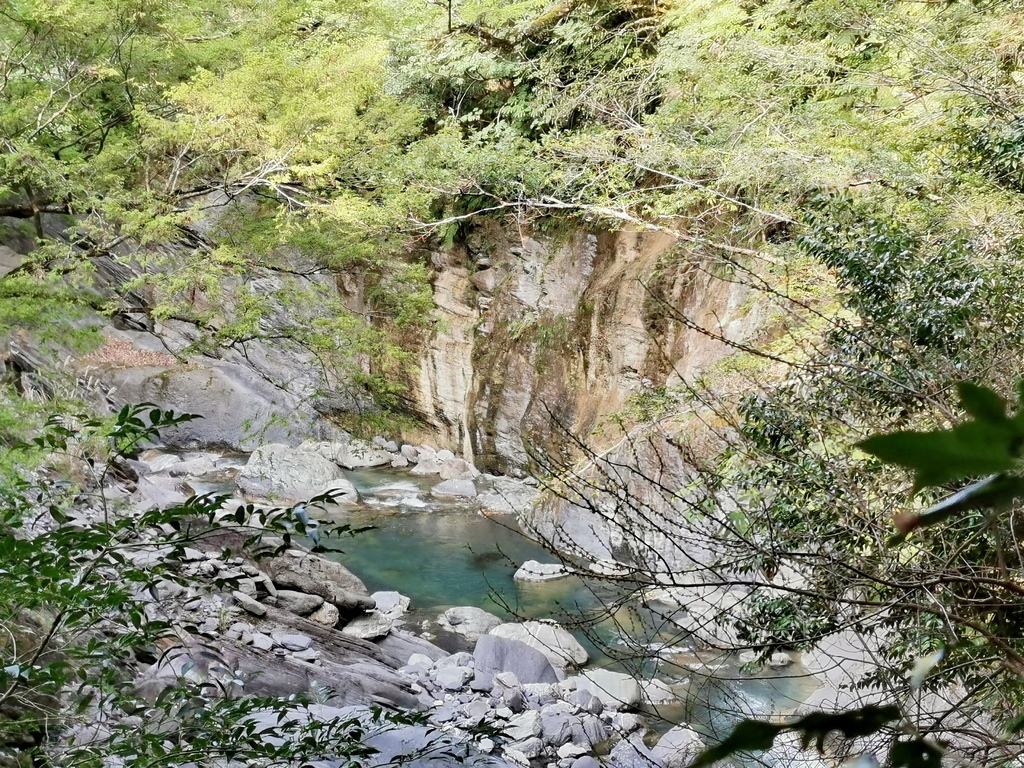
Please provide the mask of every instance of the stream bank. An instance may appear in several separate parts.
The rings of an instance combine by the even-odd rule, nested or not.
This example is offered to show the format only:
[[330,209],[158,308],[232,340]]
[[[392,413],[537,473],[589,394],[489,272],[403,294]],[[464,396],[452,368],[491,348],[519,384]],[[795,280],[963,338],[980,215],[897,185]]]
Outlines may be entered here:
[[[523,561],[553,559],[542,547],[521,535],[508,507],[536,497],[536,488],[530,482],[477,474],[465,462],[420,445],[412,463],[412,446],[395,447],[380,439],[380,446],[352,441],[342,444],[309,443],[297,449],[269,445],[251,455],[146,453],[138,463],[140,488],[165,494],[228,493],[244,496],[243,487],[274,496],[280,504],[317,490],[317,482],[338,492],[338,503],[308,508],[312,516],[355,527],[374,526],[340,542],[342,552],[328,556],[361,578],[340,585],[358,598],[340,596],[302,581],[277,564],[245,563],[246,567],[265,570],[277,594],[261,587],[219,603],[242,611],[219,640],[241,646],[240,659],[259,643],[315,668],[332,662],[323,633],[361,640],[383,649],[391,675],[397,673],[418,707],[426,707],[435,723],[462,737],[484,724],[518,737],[491,743],[494,750],[521,764],[575,766],[575,761],[606,752],[608,765],[629,766],[642,759],[670,765],[669,755],[655,756],[645,745],[683,738],[682,753],[690,754],[701,739],[680,722],[691,722],[703,733],[717,736],[732,723],[714,715],[726,698],[743,701],[747,714],[766,714],[797,705],[805,677],[798,670],[744,674],[737,659],[714,660],[688,649],[659,649],[657,632],[641,633],[642,643],[635,646],[636,614],[608,611],[589,633],[575,632],[589,660],[581,671],[544,653],[576,642],[570,635],[551,635],[557,626],[521,620],[572,622],[621,598],[611,583],[573,575],[542,582],[519,582],[512,577]],[[282,645],[281,634],[257,629],[268,618],[280,623],[292,612],[293,631],[311,642],[291,640],[294,649]],[[445,493],[446,482],[467,479],[477,495]],[[328,615],[326,628],[320,615],[327,604],[352,609],[348,616]],[[467,477],[442,480],[441,467],[447,464]],[[471,610],[488,617],[475,636],[466,631],[478,617]],[[350,464],[377,463],[374,467],[341,468],[323,454]],[[540,629],[559,640],[528,644]],[[411,701],[392,695],[387,703],[408,707]],[[663,651],[670,664],[656,664],[654,650]],[[314,556],[295,552],[293,556],[308,564]],[[668,669],[678,674],[660,679],[653,675]],[[607,648],[619,651],[624,658],[608,658]],[[322,580],[326,564],[311,571]],[[316,679],[319,669],[310,669],[308,679]],[[632,647],[645,663],[627,653]],[[350,691],[362,688],[349,680]]]

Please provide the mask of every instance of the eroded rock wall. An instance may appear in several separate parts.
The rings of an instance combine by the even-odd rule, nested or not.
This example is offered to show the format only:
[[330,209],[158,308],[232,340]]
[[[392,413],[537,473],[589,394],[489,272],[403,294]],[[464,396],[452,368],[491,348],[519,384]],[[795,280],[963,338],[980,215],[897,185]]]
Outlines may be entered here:
[[437,331],[422,352],[418,376],[411,388],[411,400],[442,443],[471,457],[483,469],[513,473],[528,463],[530,449],[558,451],[562,429],[581,436],[590,433],[603,417],[623,410],[632,395],[694,376],[733,350],[714,335],[741,342],[761,324],[750,287],[714,276],[716,267],[668,234],[625,230],[613,233],[578,230],[557,238],[506,230],[493,226],[473,233],[465,245],[435,255]]

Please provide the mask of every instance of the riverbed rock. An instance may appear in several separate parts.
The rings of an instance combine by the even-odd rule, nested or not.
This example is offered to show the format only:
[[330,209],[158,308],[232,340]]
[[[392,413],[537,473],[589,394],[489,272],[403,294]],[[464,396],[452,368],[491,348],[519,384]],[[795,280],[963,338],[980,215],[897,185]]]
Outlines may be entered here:
[[666,704],[676,701],[677,697],[668,683],[657,679],[646,680],[640,682],[642,699],[644,703],[655,705]]
[[482,636],[503,623],[499,617],[473,606],[461,606],[448,609],[439,616],[437,622],[442,629],[460,635],[473,644]]
[[444,481],[434,486],[431,490],[431,495],[435,497],[444,498],[472,498],[477,496],[477,490],[472,480],[466,479],[453,479]]
[[375,609],[363,615],[358,616],[347,623],[341,630],[344,634],[368,640],[382,637],[388,634],[392,627],[392,621]]
[[543,563],[533,560],[527,560],[518,568],[513,577],[514,581],[529,582],[540,582],[563,578],[572,574],[563,565],[555,563]]
[[521,642],[540,651],[557,667],[575,666],[580,667],[586,663],[589,657],[585,649],[568,631],[554,623],[535,621],[502,624],[491,630],[489,634]]
[[478,496],[477,500],[486,512],[502,514],[519,514],[531,509],[537,502],[540,497],[539,489],[525,484],[522,480],[501,476],[488,476],[491,488]]
[[665,733],[651,752],[653,758],[666,768],[685,768],[690,765],[705,746],[700,736],[693,730],[686,726],[676,726]]
[[543,723],[541,713],[535,710],[528,710],[513,716],[503,730],[506,735],[510,740],[517,741],[539,736],[543,733]]
[[620,708],[627,707],[634,707],[640,704],[642,697],[641,686],[636,679],[626,674],[602,669],[594,669],[582,671],[576,680],[578,690],[585,691],[599,698],[606,707]]
[[178,482],[172,479],[158,476],[140,477],[136,485],[139,500],[135,507],[140,511],[148,511],[154,509],[165,509],[183,504],[187,497],[179,488]]
[[346,442],[338,453],[335,460],[338,464],[347,469],[384,466],[391,463],[394,457],[388,451],[356,438],[352,438]]
[[160,431],[162,445],[177,449],[204,449],[221,448],[238,451],[250,451],[265,443],[274,442],[296,444],[304,437],[317,432],[320,424],[313,411],[297,397],[276,386],[246,366],[224,361],[204,361],[203,365],[138,366],[101,368],[95,375],[112,389],[114,404],[150,402],[163,409],[171,409],[179,413],[192,413],[204,417]]
[[344,479],[341,469],[337,465],[317,454],[292,448],[282,444],[268,444],[260,447],[251,454],[247,463],[238,474],[236,484],[240,492],[248,498],[266,499],[295,502],[307,499],[338,480]]
[[311,647],[314,641],[307,635],[282,631],[274,631],[271,636],[277,646],[278,645],[290,651],[302,651]]
[[318,489],[316,495],[330,495],[332,504],[353,504],[359,502],[359,494],[354,484],[346,478],[337,478],[326,485]]
[[323,597],[293,590],[281,589],[277,595],[277,605],[281,608],[301,616],[308,616],[320,608],[325,602]]
[[463,689],[474,675],[473,669],[463,666],[451,666],[443,668],[437,669],[434,676],[435,681],[437,685],[446,690],[453,691],[458,691]]
[[334,604],[325,601],[320,607],[308,616],[309,620],[321,625],[328,627],[335,627],[338,623],[340,619],[340,611]]
[[474,466],[464,459],[458,457],[454,457],[443,462],[440,468],[439,473],[442,480],[468,479],[472,480],[481,474]]
[[425,454],[421,449],[417,462],[410,471],[412,474],[424,476],[439,474],[443,463],[434,453]]
[[396,591],[378,591],[371,595],[376,604],[376,609],[381,612],[384,616],[393,621],[398,620],[407,613],[411,604],[410,598]]
[[375,604],[362,581],[340,564],[310,553],[291,550],[282,555],[263,559],[260,564],[278,589],[289,589],[321,597],[336,606],[344,617],[351,617],[374,608]]
[[524,683],[554,683],[558,681],[558,674],[546,656],[536,649],[520,641],[489,634],[480,637],[474,651],[475,666],[477,677],[484,680],[491,678],[498,672],[512,672],[518,680]]
[[645,745],[639,734],[634,734],[618,742],[609,753],[606,765],[610,768],[662,768],[653,755],[651,750]]

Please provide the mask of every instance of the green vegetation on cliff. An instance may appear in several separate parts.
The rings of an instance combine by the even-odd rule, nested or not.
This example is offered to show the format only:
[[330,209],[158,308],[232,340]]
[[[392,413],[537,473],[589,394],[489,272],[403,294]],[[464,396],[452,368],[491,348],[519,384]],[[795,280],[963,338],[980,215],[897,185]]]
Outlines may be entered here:
[[[905,506],[904,477],[879,472],[850,446],[875,431],[947,427],[963,414],[951,382],[983,379],[1005,395],[1019,374],[1024,338],[1024,138],[1020,82],[1024,68],[1024,7],[1015,2],[855,0],[449,0],[437,4],[355,0],[254,3],[237,0],[4,0],[0,14],[0,223],[35,251],[0,279],[0,316],[6,328],[38,329],[87,306],[115,313],[140,308],[153,324],[175,319],[196,327],[195,351],[211,352],[264,337],[311,352],[324,369],[324,384],[397,407],[411,352],[431,330],[430,250],[461,242],[482,216],[523,227],[655,227],[680,239],[679,262],[716,262],[723,278],[748,283],[777,306],[782,322],[764,349],[748,349],[729,375],[750,393],[737,407],[711,407],[701,391],[680,399],[716,412],[725,437],[708,497],[726,488],[740,507],[744,539],[758,544],[745,566],[754,574],[775,573],[786,560],[801,560],[817,586],[812,594],[752,601],[736,622],[751,648],[803,647],[846,626],[876,628],[890,638],[875,683],[893,686],[908,664],[942,645],[950,654],[928,685],[963,692],[954,710],[991,715],[995,731],[1024,710],[1020,667],[1024,628],[1006,572],[1020,570],[1015,530],[974,512],[898,556],[884,546],[892,512]],[[131,267],[133,275],[111,298],[84,291],[102,258]],[[806,274],[826,275],[835,295],[823,299]],[[971,743],[984,758],[997,749],[988,732]],[[934,496],[959,489],[952,478]]]

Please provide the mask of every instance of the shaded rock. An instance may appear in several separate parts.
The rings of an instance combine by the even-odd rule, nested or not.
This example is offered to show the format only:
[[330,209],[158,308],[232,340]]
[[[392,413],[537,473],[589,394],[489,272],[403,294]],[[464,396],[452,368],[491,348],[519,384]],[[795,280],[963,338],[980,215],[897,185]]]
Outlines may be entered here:
[[289,633],[281,631],[276,631],[271,634],[272,638],[276,644],[290,651],[302,651],[312,647],[313,639],[306,635],[294,633]]
[[569,696],[568,701],[580,709],[594,715],[600,715],[604,708],[603,703],[599,697],[586,690],[575,690]]
[[292,612],[301,616],[308,616],[324,605],[324,598],[317,595],[312,595],[296,591],[283,589],[278,591],[277,598],[277,603],[278,607]]
[[160,435],[162,444],[174,448],[223,448],[240,451],[251,451],[268,442],[297,444],[305,436],[317,432],[320,419],[300,398],[284,391],[245,366],[218,360],[201,366],[140,366],[99,370],[96,375],[114,389],[113,398],[117,406],[129,403],[152,402],[162,409],[171,409],[179,413],[192,413],[204,417],[162,431]]
[[522,642],[542,652],[555,666],[564,667],[572,665],[581,667],[590,658],[581,644],[566,630],[556,624],[536,621],[528,621],[519,623],[507,623],[490,630],[489,634]]
[[148,511],[154,509],[164,509],[180,505],[185,502],[187,496],[179,490],[177,482],[168,478],[154,477],[142,477],[136,484],[139,501],[136,505],[139,511]]
[[543,725],[541,713],[535,710],[528,710],[512,717],[502,731],[510,740],[519,741],[532,737],[540,736],[543,732]]
[[529,760],[539,758],[543,753],[544,744],[539,737],[534,736],[519,741],[515,741],[510,745],[511,749],[517,751]]
[[370,598],[362,581],[340,564],[315,555],[294,550],[290,550],[283,555],[264,559],[260,563],[278,589],[289,589],[319,596],[336,606],[343,616],[353,616],[374,608],[374,601]]
[[532,582],[540,582],[567,577],[572,574],[562,565],[555,563],[543,563],[533,560],[528,560],[519,567],[513,577],[515,581]]
[[610,751],[606,764],[610,768],[662,768],[638,733],[622,740]]
[[667,682],[655,679],[640,682],[641,688],[641,694],[644,702],[655,705],[674,702],[677,698],[675,694]]
[[474,653],[475,666],[478,676],[484,679],[491,677],[498,672],[512,672],[523,683],[554,683],[558,681],[558,675],[548,659],[544,654],[522,642],[489,634],[479,638]]
[[496,513],[509,514],[519,514],[532,508],[540,498],[539,490],[513,478],[500,476],[491,478],[491,489],[485,493],[481,493],[476,499],[485,510]]
[[471,606],[452,607],[440,615],[437,621],[438,625],[443,629],[460,635],[470,642],[475,642],[481,637],[500,625],[503,621],[498,617],[479,608]]
[[430,475],[439,474],[442,466],[443,462],[436,458],[436,455],[429,455],[420,457],[410,471],[413,475]]
[[447,655],[444,650],[434,645],[425,639],[399,629],[393,628],[389,634],[375,642],[385,658],[395,666],[400,666],[408,662],[414,654],[427,659],[429,668],[429,662]]

